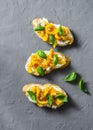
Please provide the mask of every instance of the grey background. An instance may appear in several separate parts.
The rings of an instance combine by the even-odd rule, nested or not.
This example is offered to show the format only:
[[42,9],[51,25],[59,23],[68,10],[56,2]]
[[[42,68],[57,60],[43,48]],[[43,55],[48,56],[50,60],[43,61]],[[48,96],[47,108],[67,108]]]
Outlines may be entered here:
[[[50,0],[0,0],[0,130],[63,130],[61,129],[68,130],[93,130],[93,0],[54,0],[56,1]],[[67,55],[70,56],[72,61],[70,66],[63,70],[55,71],[48,75],[42,78],[37,77],[30,75],[26,72],[24,67],[26,61],[28,57],[31,53],[36,51],[39,49],[49,50],[51,46],[45,43],[41,40],[34,34],[33,29],[31,25],[31,21],[37,17],[45,17],[52,21],[69,27],[72,31],[74,35],[75,39],[74,45],[70,47],[58,48],[54,49],[57,51],[62,52]],[[41,83],[45,83],[49,82],[51,83],[55,83],[61,86],[68,94],[70,99],[69,103],[60,108],[56,110],[53,110],[45,108],[39,108],[34,104],[29,102],[27,98],[24,95],[21,90],[24,84],[31,83],[29,82]],[[79,73],[86,83],[88,89],[91,94],[86,94],[80,91],[76,83],[69,84],[63,81],[64,76],[70,72],[75,71]]]

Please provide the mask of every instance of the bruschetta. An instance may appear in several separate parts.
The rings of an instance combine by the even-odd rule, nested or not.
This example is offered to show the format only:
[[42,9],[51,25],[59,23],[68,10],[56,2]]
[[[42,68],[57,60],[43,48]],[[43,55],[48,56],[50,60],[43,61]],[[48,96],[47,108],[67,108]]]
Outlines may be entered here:
[[50,83],[44,84],[40,84],[30,83],[32,84],[27,84],[24,86],[22,90],[23,92],[27,97],[30,101],[36,104],[40,107],[47,107],[55,109],[61,106],[65,103],[68,102],[68,97],[66,93],[62,88],[55,84],[48,84]]
[[48,51],[38,50],[36,53],[32,53],[28,59],[25,65],[25,68],[28,73],[38,76],[43,76],[50,73],[51,71],[59,68],[64,68],[69,65],[70,61],[70,58],[61,53],[53,51],[53,49],[51,49]]
[[50,44],[55,48],[57,46],[62,46],[71,45],[73,43],[74,39],[74,38],[69,28],[62,25],[53,23],[54,22],[50,22],[45,18],[37,18],[32,21],[32,25],[36,34],[44,41]]

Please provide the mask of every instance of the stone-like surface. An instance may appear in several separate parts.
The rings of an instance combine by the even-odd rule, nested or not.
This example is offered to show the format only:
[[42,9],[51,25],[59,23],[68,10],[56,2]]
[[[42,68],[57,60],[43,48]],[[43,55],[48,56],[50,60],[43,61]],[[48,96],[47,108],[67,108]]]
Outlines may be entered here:
[[[93,71],[93,57],[92,59],[93,53],[93,0],[33,0],[0,0],[0,130],[63,130],[61,129],[68,130],[93,130]],[[50,49],[50,45],[45,43],[37,37],[34,33],[31,25],[31,21],[36,17],[43,17],[43,16],[56,23],[60,23],[70,27],[75,37],[75,42],[72,47],[56,48],[57,51],[62,52],[71,57],[72,61],[71,66],[64,70],[55,71],[48,75],[43,78],[35,77],[29,74],[25,71],[24,67],[26,60],[30,54],[30,53],[34,52],[39,49],[43,49],[46,50]],[[39,108],[33,104],[29,102],[27,98],[24,95],[21,90],[23,85],[31,82],[42,83],[46,83],[48,82],[57,84],[63,87],[65,91],[69,94],[70,99],[70,103],[57,110],[52,110],[44,108]],[[77,85],[65,83],[63,80],[64,76],[73,70],[77,71],[83,78],[86,82],[88,88],[90,92],[90,96],[80,91]]]

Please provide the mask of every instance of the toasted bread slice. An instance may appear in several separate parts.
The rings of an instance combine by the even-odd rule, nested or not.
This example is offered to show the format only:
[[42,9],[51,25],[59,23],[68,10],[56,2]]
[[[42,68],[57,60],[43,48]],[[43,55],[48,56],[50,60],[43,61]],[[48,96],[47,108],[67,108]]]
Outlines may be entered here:
[[36,104],[40,107],[47,107],[56,109],[57,108],[61,106],[66,102],[68,102],[68,97],[66,93],[62,88],[55,84],[48,84],[50,83],[44,84],[40,84],[30,83],[32,84],[27,84],[23,87],[22,91],[23,91],[30,101]]
[[52,22],[47,22],[49,21],[45,18],[37,18],[32,21],[32,25],[36,34],[44,41],[49,43],[50,45],[51,43],[54,48],[57,46],[64,46],[71,45],[73,43],[74,39],[74,38],[69,28],[64,26],[59,25],[61,24],[56,24]]
[[[35,53],[32,53],[28,59],[25,65],[25,68],[28,73],[38,76],[43,76],[50,73],[51,71],[59,68],[63,68],[62,69],[69,65],[70,61],[70,58],[61,53],[53,51],[53,49],[48,50],[50,51],[45,51],[39,50]],[[44,56],[46,57],[41,57]]]

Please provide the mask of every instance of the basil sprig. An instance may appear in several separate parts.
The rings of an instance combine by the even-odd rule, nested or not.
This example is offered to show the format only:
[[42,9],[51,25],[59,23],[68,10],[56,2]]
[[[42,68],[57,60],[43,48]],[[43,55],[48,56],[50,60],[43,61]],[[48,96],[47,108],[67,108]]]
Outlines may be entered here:
[[62,94],[57,94],[55,97],[55,98],[63,101],[64,102],[68,102],[68,97],[66,95]]
[[64,36],[64,33],[62,29],[62,26],[59,26],[58,29],[58,33],[62,36]]
[[77,77],[77,76],[76,72],[73,72],[69,74],[64,78],[64,81],[70,82],[75,80]]
[[55,40],[53,35],[49,35],[49,41],[52,45],[53,47]]
[[28,94],[31,99],[32,100],[34,101],[32,102],[36,102],[36,97],[35,93],[34,93],[31,91],[27,91]]
[[42,25],[38,25],[35,29],[34,27],[34,31],[40,31],[45,30],[45,27],[41,26]]
[[44,76],[45,74],[45,72],[41,66],[38,66],[37,69],[37,73],[38,71],[39,75]]
[[83,80],[81,79],[79,82],[78,87],[79,85],[80,90],[81,90],[86,93],[88,92],[88,91],[85,85]]
[[49,93],[48,95],[47,93],[46,98],[50,106],[52,105],[52,97]]
[[58,62],[58,56],[56,54],[53,58],[53,62],[55,66]]
[[37,53],[39,57],[46,59],[47,57],[44,51],[42,50],[38,50]]

